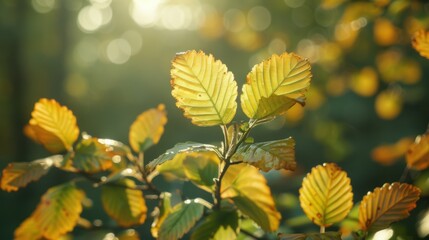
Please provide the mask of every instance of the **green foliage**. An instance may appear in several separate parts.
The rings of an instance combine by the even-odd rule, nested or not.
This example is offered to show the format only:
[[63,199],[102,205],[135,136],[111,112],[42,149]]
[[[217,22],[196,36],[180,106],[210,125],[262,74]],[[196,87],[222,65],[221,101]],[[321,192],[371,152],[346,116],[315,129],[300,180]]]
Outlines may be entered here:
[[[264,176],[260,171],[283,170],[295,170],[297,163],[295,159],[295,140],[290,137],[279,140],[258,142],[250,136],[251,130],[284,114],[296,103],[304,106],[312,75],[309,61],[293,53],[274,54],[268,59],[254,66],[247,76],[246,83],[242,86],[241,109],[249,119],[242,121],[234,121],[237,108],[237,83],[224,64],[201,51],[190,51],[179,54],[173,59],[171,73],[172,94],[178,106],[195,126],[220,126],[224,139],[218,144],[209,144],[194,142],[179,143],[152,161],[145,160],[145,152],[160,141],[168,118],[163,104],[139,114],[129,129],[129,145],[110,139],[101,139],[84,134],[78,141],[79,130],[75,117],[71,111],[54,100],[41,99],[35,105],[30,122],[25,128],[26,135],[36,142],[42,144],[48,151],[61,154],[28,163],[12,163],[4,169],[1,179],[1,188],[6,191],[15,191],[33,181],[37,180],[54,167],[77,177],[63,184],[49,189],[32,215],[15,230],[15,239],[58,239],[72,233],[77,225],[93,230],[101,227],[92,224],[92,220],[80,218],[86,194],[77,185],[90,183],[92,188],[101,188],[101,204],[109,217],[117,224],[113,227],[128,228],[145,224],[149,218],[146,200],[158,200],[158,205],[152,213],[151,233],[153,237],[164,240],[181,238],[187,234],[193,239],[236,239],[244,236],[270,238],[281,226],[281,214],[277,209],[271,190]],[[279,234],[277,238],[286,240],[325,239],[341,239],[340,232],[325,232],[325,228],[340,223],[349,213],[353,206],[353,194],[350,180],[345,172],[333,163],[316,166],[304,179],[299,194],[300,205],[311,221],[320,227],[320,233]],[[358,217],[360,225],[349,231],[356,231],[353,235],[366,237],[370,230],[383,228],[408,216],[419,198],[421,191],[409,184],[387,184],[364,197],[359,207]],[[212,198],[207,200],[201,198],[189,199],[174,191],[160,191],[153,180],[160,175],[180,181],[189,181],[210,194]],[[419,141],[413,145],[408,157],[410,167],[421,169],[427,167],[427,141]],[[138,235],[131,230],[117,234],[119,239],[139,239]]]

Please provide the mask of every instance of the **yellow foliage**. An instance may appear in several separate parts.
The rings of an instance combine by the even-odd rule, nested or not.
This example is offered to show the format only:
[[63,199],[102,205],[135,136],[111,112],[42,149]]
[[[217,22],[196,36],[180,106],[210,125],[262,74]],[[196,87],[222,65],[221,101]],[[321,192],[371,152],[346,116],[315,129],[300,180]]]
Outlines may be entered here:
[[378,89],[378,77],[376,72],[373,68],[369,67],[365,67],[358,73],[353,76],[351,81],[350,84],[351,89],[358,94],[365,97],[373,96],[376,92]]
[[318,88],[313,87],[311,88],[310,88],[307,95],[308,95],[308,98],[306,104],[306,108],[313,110],[317,109],[324,104],[325,100],[325,97],[321,90]]
[[79,130],[76,123],[76,119],[72,112],[66,107],[61,105],[53,99],[49,100],[42,97],[35,105],[32,114],[31,112],[32,118],[29,123],[24,129],[24,133],[30,138],[41,144],[49,151],[53,153],[58,153],[66,150],[70,150],[77,139],[78,138]]
[[165,107],[162,103],[156,108],[150,109],[140,114],[130,127],[129,136],[129,141],[132,148],[135,152],[142,152],[152,145],[158,143],[164,131],[164,127],[167,122]]
[[305,108],[298,104],[291,107],[284,115],[285,119],[289,122],[294,123],[298,122],[303,118],[305,113],[304,109]]
[[300,195],[299,197],[302,208],[309,219],[314,223],[320,226],[326,227],[338,222],[345,218],[353,206],[353,195],[350,180],[345,172],[334,163],[329,163],[314,167],[311,172],[304,178],[301,189],[299,191]]
[[372,150],[371,155],[374,160],[381,164],[385,165],[389,165],[393,164],[396,160],[405,155],[405,154],[410,146],[413,142],[414,141],[410,138],[403,138],[393,144],[388,144],[378,146]]
[[389,19],[383,18],[377,18],[374,24],[374,34],[375,42],[380,45],[383,46],[388,46],[394,44],[398,41],[399,37],[399,29],[397,29]]
[[422,29],[416,32],[415,31],[412,41],[412,45],[415,50],[422,56],[429,59],[429,32]]
[[427,133],[417,136],[413,144],[410,146],[408,151],[406,155],[407,166],[414,169],[419,170],[423,170],[429,167],[429,134]]

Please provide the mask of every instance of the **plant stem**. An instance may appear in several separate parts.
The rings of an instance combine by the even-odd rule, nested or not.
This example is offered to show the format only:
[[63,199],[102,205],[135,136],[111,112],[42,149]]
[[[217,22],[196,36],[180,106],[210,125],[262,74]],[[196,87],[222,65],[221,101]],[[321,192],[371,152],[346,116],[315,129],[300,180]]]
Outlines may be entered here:
[[404,169],[402,174],[399,180],[399,182],[403,182],[405,181],[409,171],[409,169],[407,165]]
[[325,226],[320,226],[320,233],[325,233]]

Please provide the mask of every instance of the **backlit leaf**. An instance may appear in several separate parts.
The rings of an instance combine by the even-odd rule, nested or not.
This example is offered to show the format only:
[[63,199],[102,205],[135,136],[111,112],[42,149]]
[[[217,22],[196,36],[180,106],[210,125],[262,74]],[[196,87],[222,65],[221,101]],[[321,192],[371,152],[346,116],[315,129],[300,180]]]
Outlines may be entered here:
[[85,197],[84,192],[76,188],[75,183],[68,183],[50,188],[42,197],[41,201],[33,214],[34,221],[35,221],[38,228],[41,232],[43,236],[49,239],[58,239],[58,237],[72,230],[76,225],[82,211],[82,202]]
[[157,166],[154,172],[157,172],[162,174],[167,177],[166,178],[171,180],[182,179],[182,180],[186,179],[186,175],[183,166],[183,162],[189,153],[184,152],[176,154],[171,160],[169,160],[162,164]]
[[155,217],[153,222],[151,226],[151,233],[154,238],[157,238],[159,234],[159,229],[162,224],[166,218],[170,213],[172,209],[171,204],[171,194],[172,193],[164,192],[160,195],[161,201],[159,201],[159,207],[157,208]]
[[135,152],[142,152],[154,144],[158,143],[164,131],[164,127],[167,122],[165,107],[162,103],[156,108],[150,109],[140,114],[130,127],[129,137],[129,141],[132,148]]
[[66,107],[61,105],[53,99],[49,100],[45,98],[41,99],[35,104],[33,112],[31,114],[32,118],[25,132],[29,134],[30,138],[35,139],[51,152],[56,153],[71,149],[73,144],[77,140],[79,132],[76,122],[76,118],[70,110]]
[[228,198],[232,200],[240,211],[252,219],[266,231],[275,231],[279,226],[281,215],[277,210],[269,188],[265,179],[255,167],[245,164],[237,164],[229,167],[222,181],[221,196],[223,199]]
[[344,219],[352,208],[353,204],[353,195],[350,180],[347,176],[346,172],[341,169],[334,163],[329,163],[314,167],[311,172],[303,180],[302,186],[299,191],[300,195],[299,197],[301,205],[305,213],[310,220],[317,225],[327,227]]
[[305,104],[305,94],[310,84],[311,76],[310,65],[308,61],[293,53],[284,53],[280,55],[273,54],[271,58],[259,64],[255,65],[247,76],[246,84],[243,85],[241,99],[241,106],[246,116],[252,119],[261,119],[278,115],[283,113],[296,103]]
[[242,161],[246,163],[250,164],[266,172],[273,169],[279,170],[280,169],[295,170],[296,166],[295,157],[295,141],[290,136],[289,138],[281,140],[267,142],[248,144],[242,145],[232,157],[232,161]]
[[170,213],[161,225],[158,233],[159,239],[166,240],[174,240],[179,239],[193,227],[197,221],[201,218],[203,214],[204,206],[199,203],[199,199],[195,199],[193,200],[187,200],[174,206]]
[[102,188],[101,198],[103,206],[108,215],[116,221],[120,226],[124,227],[128,227],[144,223],[146,217],[147,209],[145,201],[142,191],[136,189],[132,189],[135,185],[134,181],[130,179],[122,179],[116,183],[123,186],[107,185],[103,185]]
[[149,172],[153,171],[157,166],[162,164],[167,161],[172,160],[178,153],[189,152],[199,152],[216,151],[216,147],[212,145],[199,143],[191,142],[186,142],[184,143],[179,143],[177,144],[172,148],[168,150],[163,154],[149,163],[148,163],[146,167]]
[[416,207],[416,203],[420,195],[420,190],[412,185],[404,183],[395,183],[389,184],[385,183],[381,188],[377,188],[372,192],[370,192],[362,199],[359,210],[359,222],[363,230],[378,230],[386,228],[392,223],[408,217],[410,211]]
[[63,155],[55,155],[50,157],[30,162],[21,162],[11,163],[2,171],[1,182],[1,189],[9,192],[13,191],[17,191],[21,187],[25,187],[29,183],[37,180],[48,172],[51,167],[54,166],[59,165],[63,159]]
[[429,133],[426,133],[416,137],[415,141],[409,148],[406,154],[406,159],[408,168],[412,168],[418,170],[423,170],[429,167]]
[[412,41],[412,45],[415,50],[422,56],[429,59],[429,32],[422,29],[414,33],[414,35]]
[[137,231],[133,229],[129,229],[127,230],[126,230],[117,235],[117,239],[120,240],[141,240],[141,239]]
[[396,160],[404,156],[410,146],[413,142],[414,141],[410,138],[403,138],[392,144],[385,144],[378,146],[372,150],[371,155],[374,160],[381,164],[385,165],[389,165],[393,164]]
[[237,106],[236,100],[237,96],[237,86],[232,73],[227,71],[227,67],[219,60],[215,60],[213,56],[204,54],[204,52],[188,51],[188,52],[177,54],[172,63],[171,78],[172,76],[171,84],[173,88],[172,94],[176,100],[176,105],[184,111],[185,117],[190,118],[193,124],[200,126],[211,126],[223,124],[224,125],[229,123],[235,115]]
[[209,216],[205,218],[201,224],[197,226],[195,230],[191,236],[191,240],[209,239],[216,240],[236,239],[238,234],[239,224],[238,226],[239,221],[239,217],[237,211],[213,211]]
[[43,238],[42,232],[40,230],[37,225],[35,220],[34,220],[33,216],[30,216],[20,224],[20,226],[15,230],[14,235],[14,240],[26,240],[33,239],[38,240]]
[[278,239],[281,240],[341,240],[341,233],[337,232],[327,232],[325,233],[317,233],[297,234],[278,234]]
[[211,152],[195,152],[187,155],[183,162],[183,166],[185,174],[189,180],[190,180],[199,187],[209,192],[214,190],[215,184],[213,179],[217,178],[218,174],[218,166],[220,161],[218,157],[215,153]]
[[99,142],[97,138],[87,138],[89,139],[84,139],[77,145],[72,158],[72,165],[77,169],[84,172],[93,173],[101,171],[108,169],[112,166],[112,160],[113,154],[111,153],[112,149],[110,147],[103,144]]

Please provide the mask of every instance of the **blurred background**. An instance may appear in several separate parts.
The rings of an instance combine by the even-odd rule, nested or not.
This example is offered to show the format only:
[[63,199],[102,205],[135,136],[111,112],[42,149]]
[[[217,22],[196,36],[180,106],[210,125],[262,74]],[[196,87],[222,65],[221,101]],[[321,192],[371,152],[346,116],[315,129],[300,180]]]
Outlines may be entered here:
[[[42,147],[25,138],[21,130],[28,121],[35,102],[42,98],[54,98],[75,112],[80,130],[94,136],[114,139],[127,143],[129,127],[138,114],[161,103],[166,105],[169,120],[162,141],[146,153],[146,159],[153,159],[178,142],[191,141],[218,143],[221,139],[220,128],[200,128],[192,125],[175,106],[171,93],[169,70],[175,53],[193,49],[211,53],[232,71],[239,86],[243,84],[251,67],[275,53],[294,52],[309,59],[312,65],[313,77],[306,107],[294,106],[286,115],[251,132],[256,141],[266,141],[293,136],[297,142],[296,153],[298,168],[296,172],[271,172],[266,175],[282,213],[281,232],[318,231],[303,215],[298,203],[298,191],[303,177],[312,167],[325,162],[336,162],[347,171],[352,183],[355,202],[359,202],[366,193],[387,182],[399,181],[406,165],[403,154],[416,136],[425,132],[429,121],[429,61],[413,49],[410,42],[415,31],[429,28],[429,5],[426,1],[386,0],[362,1],[330,0],[249,0],[245,1],[211,0],[32,0],[26,1],[0,0],[0,164],[1,170],[13,161],[29,161],[50,155]],[[13,193],[0,192],[0,239],[12,239],[14,229],[32,212],[47,188],[69,178],[54,170],[38,182]],[[392,226],[387,235],[395,239],[419,239],[429,235],[429,171],[410,171],[405,180],[422,188],[423,195],[411,217]],[[151,239],[147,226],[137,230],[142,239]],[[99,209],[87,218],[108,218]],[[168,183],[176,188],[191,187],[188,183],[174,183]],[[347,224],[331,227],[330,230],[348,229]],[[244,114],[239,110],[235,120],[245,120]],[[100,208],[99,200],[95,196],[94,209]],[[97,239],[81,237],[76,239]]]

